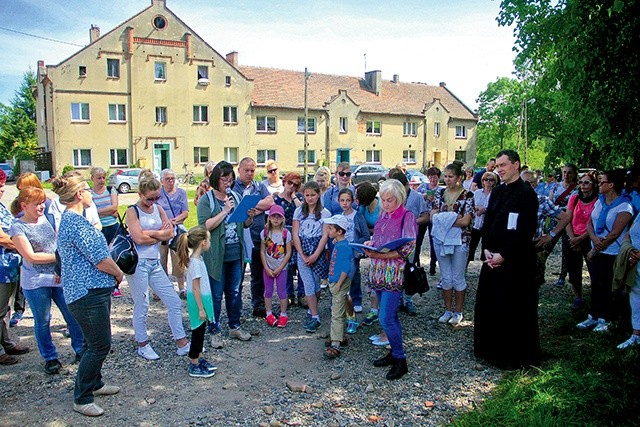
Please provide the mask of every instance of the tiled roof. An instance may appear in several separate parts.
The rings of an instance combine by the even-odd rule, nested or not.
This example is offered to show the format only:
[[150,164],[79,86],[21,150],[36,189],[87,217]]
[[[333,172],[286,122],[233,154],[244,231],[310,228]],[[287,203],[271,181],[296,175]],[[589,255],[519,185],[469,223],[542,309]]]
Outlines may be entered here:
[[[445,87],[428,85],[420,83],[396,83],[383,79],[380,95],[376,95],[370,91],[364,79],[357,77],[311,73],[308,82],[308,109],[323,110],[326,103],[331,101],[341,89],[347,91],[347,95],[357,104],[363,112],[414,115],[424,115],[425,106],[431,105],[436,97],[440,100],[441,104],[448,110],[453,118],[477,120],[473,113]],[[304,72],[269,68],[240,66],[240,71],[248,78],[254,80],[254,89],[252,95],[252,103],[256,106],[304,109]]]

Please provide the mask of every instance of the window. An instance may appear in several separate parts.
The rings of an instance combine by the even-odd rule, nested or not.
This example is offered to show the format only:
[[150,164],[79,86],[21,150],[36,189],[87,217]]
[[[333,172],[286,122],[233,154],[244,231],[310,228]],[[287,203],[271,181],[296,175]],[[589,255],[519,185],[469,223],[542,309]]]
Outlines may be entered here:
[[340,117],[339,122],[339,127],[340,133],[347,133],[348,129],[348,121],[347,117]]
[[226,76],[225,79],[225,86],[229,87],[230,85],[231,87],[231,76]]
[[464,126],[456,126],[455,130],[456,132],[456,138],[466,138],[466,127]]
[[120,77],[119,59],[109,59],[108,57],[107,62],[107,76],[110,78],[114,78],[116,79]]
[[127,149],[110,149],[110,166],[115,167],[126,167],[128,164],[128,156]]
[[381,163],[381,150],[367,150],[366,153],[366,162],[369,163]]
[[88,103],[71,103],[71,121],[88,122],[90,121],[90,111]]
[[87,74],[87,70],[86,66],[79,66],[79,77],[81,78],[85,78]]
[[[315,150],[307,150],[307,163],[310,164],[315,164],[317,160],[316,159],[316,154]],[[304,150],[298,150],[298,165],[302,165],[305,163],[304,158]]]
[[403,162],[407,164],[416,164],[416,151],[414,150],[403,150]]
[[152,23],[155,28],[159,30],[162,30],[166,28],[167,24],[166,18],[160,15],[159,15],[155,17],[154,18],[152,22]]
[[[307,129],[308,133],[315,133],[316,131],[316,119],[314,118],[308,117],[307,120]],[[304,128],[304,117],[298,117],[298,133],[304,133],[305,129]]]
[[196,123],[208,123],[208,106],[200,105],[194,105],[193,108],[193,122]]
[[167,76],[166,71],[166,63],[164,62],[155,62],[154,76],[156,81],[165,81]]
[[91,149],[73,149],[73,167],[87,167],[92,164],[91,157]]
[[256,128],[257,132],[269,132],[271,133],[276,132],[276,116],[257,116],[256,122],[257,124]]
[[159,107],[155,107],[155,112],[156,116],[155,120],[156,124],[166,124],[167,122],[167,107],[163,106],[157,106]]
[[455,151],[455,160],[462,161],[460,162],[466,163],[466,151]]
[[437,138],[440,134],[440,122],[434,122],[434,134]]
[[276,150],[257,150],[256,163],[260,165],[266,164],[265,163],[269,160],[276,160]]
[[126,109],[124,104],[109,104],[108,108],[109,110],[109,122],[126,122]]
[[208,66],[204,65],[199,65],[197,68],[197,76],[198,80],[203,79],[208,79]]
[[237,164],[238,162],[238,148],[236,147],[225,147],[224,150],[224,160],[232,164]]
[[226,107],[223,107],[223,120],[224,124],[237,124],[237,107],[228,106],[224,106]]
[[405,122],[403,128],[403,136],[416,136],[417,134],[417,124],[414,122]]
[[209,148],[207,147],[194,147],[194,164],[205,163],[209,161]]
[[366,134],[371,135],[381,135],[381,121],[367,121],[366,126]]

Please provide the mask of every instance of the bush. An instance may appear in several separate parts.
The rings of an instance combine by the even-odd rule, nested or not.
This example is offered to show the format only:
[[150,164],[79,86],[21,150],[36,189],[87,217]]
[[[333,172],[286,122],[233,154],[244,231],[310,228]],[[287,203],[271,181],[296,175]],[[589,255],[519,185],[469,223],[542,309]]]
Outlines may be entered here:
[[62,173],[63,175],[70,171],[76,170],[75,169],[74,167],[70,165],[67,165],[63,167]]

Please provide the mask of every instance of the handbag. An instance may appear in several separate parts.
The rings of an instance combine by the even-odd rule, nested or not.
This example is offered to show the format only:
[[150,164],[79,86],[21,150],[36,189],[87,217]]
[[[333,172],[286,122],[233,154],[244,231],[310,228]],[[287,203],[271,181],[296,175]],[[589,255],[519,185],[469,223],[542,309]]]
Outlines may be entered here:
[[[120,231],[114,238],[109,246],[109,252],[111,257],[122,271],[126,274],[131,275],[135,273],[138,261],[138,254],[134,242],[129,233],[127,228],[119,214],[118,217],[120,224]],[[129,206],[134,208],[139,219],[139,215],[136,205]]]
[[406,260],[404,271],[404,290],[405,294],[411,296],[417,293],[421,295],[430,289],[426,272],[424,268]]

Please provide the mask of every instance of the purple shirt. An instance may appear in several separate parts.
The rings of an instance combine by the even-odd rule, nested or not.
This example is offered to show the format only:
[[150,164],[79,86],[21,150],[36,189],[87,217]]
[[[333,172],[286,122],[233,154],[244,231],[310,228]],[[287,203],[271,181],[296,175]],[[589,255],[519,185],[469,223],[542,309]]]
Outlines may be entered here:
[[168,219],[172,219],[178,216],[185,211],[189,211],[186,191],[181,188],[176,188],[176,191],[172,194],[167,193],[162,187],[160,195],[160,199],[156,202],[164,209]]

